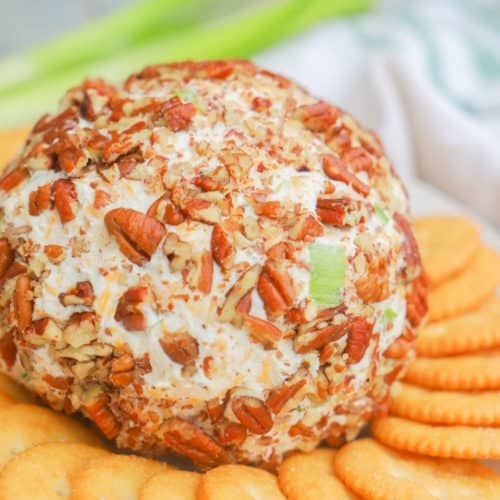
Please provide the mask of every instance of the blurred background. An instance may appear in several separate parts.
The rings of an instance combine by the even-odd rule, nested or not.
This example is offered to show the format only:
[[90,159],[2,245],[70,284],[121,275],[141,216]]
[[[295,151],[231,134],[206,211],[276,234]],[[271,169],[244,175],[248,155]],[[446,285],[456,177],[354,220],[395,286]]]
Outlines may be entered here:
[[77,83],[87,76],[101,75],[115,81],[149,63],[188,58],[249,57],[269,68],[297,80],[313,93],[347,109],[365,125],[378,133],[398,171],[411,184],[416,177],[447,192],[500,226],[500,2],[496,0],[110,0],[8,0],[0,0],[0,128],[6,129],[31,123],[44,111],[52,109],[67,87]]

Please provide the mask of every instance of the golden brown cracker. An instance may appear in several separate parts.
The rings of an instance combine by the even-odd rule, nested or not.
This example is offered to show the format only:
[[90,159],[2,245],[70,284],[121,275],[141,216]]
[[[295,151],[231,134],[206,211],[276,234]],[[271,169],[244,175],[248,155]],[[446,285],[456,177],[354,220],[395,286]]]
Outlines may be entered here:
[[200,483],[197,494],[197,500],[253,500],[257,499],[276,500],[284,500],[284,497],[279,488],[277,478],[272,474],[264,470],[253,467],[242,465],[223,465],[210,470],[204,474]]
[[431,291],[428,298],[429,308],[428,321],[430,322],[442,320],[474,309],[482,304],[492,296],[500,283],[500,256],[496,251],[488,247],[481,247],[462,273],[458,274]]
[[399,382],[392,386],[389,412],[396,416],[428,424],[439,425],[495,426],[500,426],[500,391],[465,392],[435,391]]
[[3,394],[9,397],[16,402],[21,403],[34,403],[36,400],[36,396],[31,393],[24,387],[16,382],[6,375],[0,373],[0,394]]
[[0,175],[1,175],[8,162],[14,157],[17,152],[23,145],[32,127],[24,127],[22,128],[4,130],[0,131]]
[[431,389],[442,390],[470,391],[500,389],[500,348],[471,354],[437,358],[418,358],[411,362],[406,372],[405,381],[413,384]]
[[[164,500],[166,497],[169,500],[196,500],[196,494],[202,475],[195,472],[180,470],[168,470],[155,475],[146,481],[140,490],[139,496],[139,500]],[[168,497],[165,495],[168,491]]]
[[13,404],[15,404],[15,402],[12,398],[7,395],[0,393],[0,409],[4,408],[5,407],[10,406]]
[[59,500],[70,497],[71,490],[70,477],[81,467],[90,460],[108,453],[101,449],[77,443],[50,443],[37,445],[18,454],[3,467],[0,473],[0,498],[7,500],[26,500],[30,499]]
[[335,450],[323,448],[319,448],[308,453],[297,453],[289,457],[283,462],[279,468],[278,480],[281,488],[289,500],[312,500],[334,498],[337,500],[352,500],[358,497],[349,492],[342,482],[334,475],[334,459],[336,452]]
[[124,498],[137,498],[140,489],[149,478],[158,473],[169,469],[168,464],[131,455],[122,455],[114,454],[98,458],[90,462],[71,478],[72,500],[120,500]]
[[473,222],[466,218],[458,216],[437,215],[417,218],[414,222],[413,226],[426,272],[432,286],[436,286],[452,276],[462,271],[478,250],[481,242],[479,229]]
[[37,444],[59,441],[77,442],[98,447],[106,447],[96,432],[77,421],[48,409],[34,405],[16,404],[0,410],[0,468],[18,453]]
[[500,346],[500,296],[494,296],[476,310],[440,322],[429,324],[420,329],[416,341],[417,354],[421,356],[438,357],[472,352]]
[[500,476],[485,466],[469,460],[459,460],[424,457],[390,449],[371,439],[358,439],[340,449],[335,458],[335,472],[348,487],[367,500],[385,500],[389,499],[408,500],[476,499],[491,500],[499,498],[500,484]]
[[419,423],[404,419],[391,416],[377,419],[373,422],[371,427],[373,435],[381,442],[386,445],[394,448],[420,454],[446,458],[466,458],[495,459],[500,458],[500,428],[490,427],[446,426],[431,425]]

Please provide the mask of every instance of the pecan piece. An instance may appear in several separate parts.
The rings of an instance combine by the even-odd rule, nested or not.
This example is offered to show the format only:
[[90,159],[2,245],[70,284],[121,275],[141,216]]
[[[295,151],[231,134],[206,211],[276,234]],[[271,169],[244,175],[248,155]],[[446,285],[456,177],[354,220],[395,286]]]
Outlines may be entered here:
[[301,241],[314,239],[315,237],[323,234],[323,227],[319,221],[311,214],[304,214],[298,218],[294,224],[291,228],[289,232],[291,239]]
[[27,168],[21,166],[17,166],[17,167],[10,171],[0,178],[0,190],[3,190],[7,192],[11,191],[13,189],[30,176]]
[[245,426],[232,422],[218,422],[215,426],[216,435],[219,441],[225,445],[232,446],[240,446],[246,440],[247,434],[247,430]]
[[183,103],[180,97],[175,96],[162,105],[160,109],[159,115],[163,117],[167,125],[172,131],[176,132],[187,129],[190,125],[193,118],[196,113],[196,108],[191,102]]
[[2,279],[11,265],[13,264],[14,260],[14,252],[7,239],[8,238],[0,238],[0,279]]
[[31,288],[31,279],[26,275],[22,275],[17,278],[15,292],[15,307],[19,330],[22,332],[32,323],[33,304],[33,298]]
[[163,439],[169,448],[176,452],[189,458],[198,466],[203,467],[207,467],[230,463],[232,460],[224,449],[198,427],[178,417],[173,417],[166,420],[160,430]]
[[225,401],[220,401],[216,398],[206,401],[207,412],[210,419],[213,422],[219,421],[223,416],[225,408]]
[[280,201],[265,201],[267,202],[255,203],[254,209],[257,215],[266,217],[272,219],[280,219],[282,216],[282,207]]
[[65,179],[60,179],[55,181],[52,187],[52,195],[53,193],[55,207],[59,214],[60,219],[63,224],[73,220],[76,216],[78,208],[78,198],[74,184],[71,180]]
[[323,155],[322,166],[323,164],[323,169],[326,175],[333,180],[339,181],[351,185],[354,190],[365,197],[369,194],[370,190],[369,186],[359,179],[356,175],[349,171],[347,164],[342,159],[338,158],[331,154]]
[[239,314],[236,308],[242,298],[256,286],[259,275],[261,271],[261,267],[256,264],[251,267],[243,274],[238,279],[228,293],[225,301],[219,312],[220,320],[224,322],[234,321],[241,318],[241,314]]
[[363,358],[370,341],[373,328],[373,325],[369,324],[365,319],[359,316],[350,318],[349,327],[347,340],[346,351],[350,363],[357,363]]
[[324,101],[319,101],[313,104],[305,105],[298,107],[295,114],[295,118],[302,122],[305,128],[314,132],[324,132],[336,122],[340,114],[339,110],[330,104]]
[[125,329],[131,331],[144,331],[146,328],[146,318],[139,306],[142,302],[144,302],[148,294],[148,290],[147,287],[134,287],[128,289],[121,297],[117,306],[114,317],[115,320],[122,323]]
[[291,279],[287,271],[285,261],[271,258],[267,260],[258,281],[257,288],[259,294],[263,301],[266,312],[269,316],[275,316],[284,313],[293,302],[295,297],[295,293]]
[[272,103],[271,99],[260,97],[255,97],[252,101],[252,107],[255,111],[262,112],[266,111],[267,110],[271,107]]
[[99,209],[103,208],[111,203],[112,199],[111,200],[111,195],[107,192],[103,190],[99,189],[98,188],[95,192],[94,197],[93,207],[97,209]]
[[362,209],[362,204],[358,201],[345,197],[334,199],[324,198],[318,198],[316,212],[320,220],[325,224],[341,228],[351,227],[355,226],[364,220],[364,213]]
[[306,384],[306,380],[304,379],[292,384],[285,384],[277,388],[272,390],[266,400],[266,406],[271,409],[274,414],[278,414],[290,399],[294,397],[301,388]]
[[211,238],[211,246],[213,258],[220,267],[225,270],[231,267],[234,259],[234,248],[229,237],[220,225],[216,224],[214,227]]
[[91,306],[95,298],[92,285],[90,281],[80,281],[82,282],[77,282],[75,286],[67,292],[59,294],[58,298],[60,302],[63,306],[78,305]]
[[124,353],[119,357],[113,360],[111,367],[111,371],[114,373],[118,373],[127,372],[133,370],[135,366],[135,361],[132,355],[128,353]]
[[206,192],[211,191],[224,191],[224,185],[220,182],[212,178],[205,175],[199,175],[194,177],[192,181],[193,184],[201,189]]
[[63,332],[63,338],[71,347],[78,348],[88,344],[97,339],[97,333],[96,318],[94,314],[89,312],[84,312],[82,313],[76,313],[72,314]]
[[414,280],[419,274],[421,270],[421,259],[417,241],[414,235],[410,224],[406,217],[396,212],[393,217],[396,225],[403,234],[404,234],[405,240],[403,244],[403,250],[406,256],[407,268],[407,275],[406,277],[408,281]]
[[4,334],[0,339],[0,357],[4,362],[9,371],[15,363],[17,356],[17,347],[14,341],[14,333],[15,329],[12,329]]
[[204,294],[210,293],[212,285],[213,273],[213,263],[212,254],[209,250],[195,255],[189,262],[186,271],[186,280],[191,287],[197,289]]
[[194,220],[208,224],[215,224],[220,222],[222,218],[221,208],[214,202],[203,198],[194,198],[186,201],[184,204],[183,209],[190,218]]
[[61,262],[64,258],[65,254],[65,248],[59,245],[46,245],[44,248],[44,253],[53,264],[57,264]]
[[428,289],[428,281],[425,274],[422,274],[409,285],[409,289],[406,295],[406,311],[408,320],[413,327],[417,327],[426,315],[428,311],[427,293]]
[[46,184],[37,188],[38,189],[30,193],[29,198],[29,214],[32,216],[36,216],[40,215],[43,211],[52,208],[52,189],[50,184]]
[[120,430],[120,424],[109,407],[109,396],[105,393],[103,389],[98,386],[93,386],[85,393],[82,404],[82,408],[90,419],[95,422],[99,428],[108,439],[112,439],[117,436]]
[[132,209],[120,208],[116,208],[106,213],[104,220],[109,233],[115,238],[122,253],[130,260],[137,265],[142,266],[148,262],[165,235],[166,231],[162,224],[152,217]]
[[174,233],[167,233],[163,247],[163,251],[169,260],[170,262],[170,270],[173,272],[177,272],[183,270],[186,266],[192,255],[192,250],[189,244],[181,241],[179,237]]
[[282,335],[281,330],[269,321],[253,316],[247,315],[244,319],[244,326],[248,331],[253,340],[263,345],[265,349],[270,349],[275,348],[276,343],[281,339]]
[[406,339],[402,337],[399,337],[384,351],[383,356],[387,358],[396,359],[402,359],[406,357],[408,353],[411,349],[413,345],[413,342]]
[[147,215],[155,218],[161,222],[172,225],[178,225],[185,221],[185,217],[175,204],[173,204],[170,198],[170,194],[168,191],[155,201],[150,207],[147,212]]
[[363,270],[362,276],[355,282],[356,291],[360,298],[366,303],[375,302],[379,302],[388,298],[390,294],[389,283],[389,275],[387,267],[387,261],[383,258],[375,258],[377,259],[372,259],[367,268]]
[[373,162],[371,158],[364,148],[359,147],[355,147],[343,153],[342,159],[356,172],[363,171],[370,172],[373,166]]
[[263,402],[257,398],[249,396],[241,396],[232,399],[231,406],[233,413],[244,426],[251,432],[258,434],[265,434],[273,427],[273,420],[271,415]]
[[170,332],[158,341],[167,356],[174,362],[182,365],[186,365],[196,360],[199,354],[199,349],[197,340],[187,332],[180,331],[178,332]]

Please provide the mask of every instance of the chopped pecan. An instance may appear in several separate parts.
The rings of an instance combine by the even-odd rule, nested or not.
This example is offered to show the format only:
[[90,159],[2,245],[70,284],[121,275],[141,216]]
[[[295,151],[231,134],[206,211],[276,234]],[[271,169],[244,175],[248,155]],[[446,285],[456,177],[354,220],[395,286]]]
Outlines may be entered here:
[[0,278],[0,291],[1,291],[5,283],[10,280],[21,274],[26,272],[27,269],[25,265],[15,260],[7,269],[4,274]]
[[243,315],[247,315],[250,311],[252,306],[252,291],[249,291],[247,294],[242,297],[236,306],[236,311],[241,314]]
[[356,291],[360,298],[366,303],[375,302],[379,302],[388,298],[390,294],[389,283],[389,275],[387,267],[387,262],[385,258],[376,258],[369,261],[367,268],[363,270],[361,277],[355,282]]
[[15,307],[19,330],[23,331],[32,323],[33,303],[33,297],[31,289],[31,279],[26,275],[22,275],[17,278],[15,293]]
[[426,315],[428,311],[427,293],[428,289],[428,281],[426,275],[423,273],[409,285],[407,294],[406,295],[406,311],[408,320],[413,327],[417,327]]
[[175,233],[167,233],[163,247],[163,251],[170,261],[170,270],[173,272],[177,272],[183,270],[192,256],[192,250],[189,244],[181,241]]
[[231,407],[234,414],[243,425],[250,431],[256,434],[265,434],[273,427],[273,420],[271,415],[263,402],[258,398],[247,396],[240,396],[232,399],[231,403]]
[[266,254],[269,258],[280,259],[286,259],[293,260],[293,248],[291,243],[284,241],[277,243],[271,247],[267,250]]
[[345,303],[335,307],[324,309],[318,314],[314,320],[299,326],[298,333],[294,340],[294,348],[296,352],[303,353],[322,348],[327,344],[340,338],[347,332],[348,324],[348,319],[345,314],[346,308]]
[[256,264],[251,267],[243,274],[238,279],[228,293],[225,301],[219,312],[220,320],[224,322],[227,321],[234,321],[237,319],[242,319],[236,308],[242,298],[256,286],[259,275],[262,267]]
[[103,208],[111,203],[111,195],[107,192],[103,190],[99,189],[98,188],[95,192],[94,197],[93,207],[97,209],[99,209]]
[[408,353],[411,349],[414,343],[402,337],[398,337],[395,341],[393,341],[389,347],[384,351],[383,356],[387,358],[396,359],[402,359],[406,357]]
[[193,118],[196,113],[196,108],[191,102],[183,103],[180,97],[174,96],[166,102],[162,104],[158,113],[158,118],[163,118],[170,129],[175,132],[187,129],[190,125]]
[[225,406],[225,401],[219,401],[217,398],[206,401],[207,412],[209,417],[212,422],[215,422],[219,420],[223,417]]
[[323,169],[326,175],[332,179],[338,181],[351,185],[354,190],[365,197],[369,194],[370,190],[369,186],[359,179],[356,175],[349,171],[348,167],[345,161],[331,154],[323,155],[322,165],[323,163]]
[[280,219],[282,216],[282,207],[280,201],[266,201],[261,203],[256,202],[254,208],[257,215],[266,217],[272,219]]
[[340,111],[330,104],[324,101],[319,101],[315,103],[307,105],[303,105],[297,108],[295,118],[301,121],[305,127],[305,128],[314,132],[325,132],[330,127],[334,125],[340,115]]
[[208,224],[215,224],[220,222],[222,218],[221,209],[214,201],[198,197],[188,200],[184,204],[183,209],[191,219]]
[[78,305],[91,306],[95,298],[92,285],[90,281],[80,281],[82,282],[77,282],[75,286],[71,289],[64,293],[59,294],[58,298],[60,302],[63,306]]
[[293,302],[295,298],[295,293],[292,281],[288,274],[285,261],[271,258],[267,260],[258,281],[257,288],[259,294],[262,299],[265,308],[268,315],[273,316],[278,315],[286,311]]
[[113,360],[111,367],[111,371],[114,373],[118,373],[127,372],[133,370],[135,366],[135,361],[132,355],[128,353],[124,353],[119,357]]
[[194,177],[192,181],[193,184],[198,187],[204,191],[224,191],[224,185],[220,182],[213,178],[209,177],[205,175],[199,175]]
[[133,382],[134,376],[133,372],[131,371],[127,371],[129,372],[123,372],[113,373],[115,372],[110,373],[109,378],[110,382],[115,385],[118,386],[124,387],[129,385]]
[[197,466],[204,467],[214,466],[231,462],[232,460],[224,449],[198,427],[178,417],[173,417],[166,420],[160,430],[162,436],[167,446],[174,451],[191,459]]
[[66,326],[63,331],[63,339],[72,347],[77,348],[89,344],[97,338],[97,333],[96,318],[94,314],[89,312],[85,312],[81,313],[76,313],[72,314]]
[[119,301],[115,312],[114,319],[123,324],[124,328],[130,331],[144,331],[146,328],[146,318],[139,306],[142,302],[144,302],[148,294],[148,290],[147,287],[131,287],[121,297]]
[[0,357],[4,362],[9,371],[15,363],[17,356],[17,347],[14,341],[14,333],[15,329],[11,329],[3,334],[3,335],[0,339]]
[[304,214],[297,218],[297,219],[291,228],[289,232],[291,239],[301,241],[307,240],[309,241],[323,234],[323,227],[319,221],[311,214]]
[[213,273],[213,264],[212,253],[208,250],[201,253],[195,254],[189,262],[186,271],[186,282],[193,288],[195,288],[205,294],[210,293],[212,285]]
[[42,380],[52,387],[58,390],[66,391],[70,388],[71,384],[71,377],[66,377],[60,376],[56,377],[49,374],[42,375]]
[[11,191],[13,189],[30,176],[28,169],[22,166],[18,166],[12,170],[4,175],[0,179],[0,190],[3,190],[7,192]]
[[363,221],[365,216],[363,211],[361,202],[345,197],[334,199],[324,198],[318,198],[316,212],[320,220],[325,224],[341,228],[352,227]]
[[213,258],[218,265],[223,269],[227,269],[231,267],[234,259],[234,248],[230,239],[226,232],[222,228],[220,225],[216,224],[212,232],[211,241],[211,246]]
[[281,330],[269,321],[257,317],[246,315],[244,321],[244,325],[248,331],[253,340],[263,345],[265,349],[270,349],[275,348],[276,342],[280,340],[282,336]]
[[147,215],[155,218],[161,222],[171,225],[178,225],[185,221],[185,217],[176,205],[173,204],[170,198],[170,192],[165,193],[152,204],[148,210]]
[[272,103],[271,99],[260,97],[255,97],[252,101],[252,108],[258,112],[262,112],[267,110],[271,107]]
[[247,177],[249,171],[253,164],[253,160],[251,156],[244,151],[233,146],[231,149],[223,149],[220,158],[222,163],[226,168],[230,176],[235,182],[239,183]]
[[53,193],[55,207],[59,214],[60,219],[62,223],[66,223],[74,219],[78,210],[78,199],[74,183],[70,180],[66,179],[60,179],[55,181],[52,187],[52,195]]
[[65,254],[65,248],[59,245],[46,245],[44,248],[44,253],[53,264],[57,264],[61,262],[64,258]]
[[306,425],[302,422],[297,422],[297,423],[290,427],[288,434],[292,437],[300,435],[305,437],[314,438],[315,434],[314,429]]
[[82,404],[82,408],[90,419],[96,423],[96,424],[108,439],[112,439],[116,437],[120,430],[120,424],[109,407],[109,396],[105,393],[103,389],[98,386],[93,386],[85,393]]
[[163,238],[166,232],[162,224],[152,217],[132,209],[120,208],[116,208],[106,213],[104,220],[109,233],[115,238],[122,253],[131,261],[140,266],[144,265],[148,262]]
[[293,308],[289,311],[287,317],[290,322],[295,323],[301,324],[308,323],[312,321],[316,318],[318,311],[318,307],[316,302],[308,298],[307,297],[299,307]]
[[46,184],[37,188],[38,189],[30,193],[29,198],[29,214],[33,216],[39,215],[45,210],[52,208],[52,189],[50,184]]
[[80,171],[88,164],[89,158],[84,150],[77,145],[74,145],[72,140],[71,140],[67,136],[63,137],[59,137],[59,141],[51,148],[57,157],[57,162],[59,166],[71,176],[78,176]]
[[360,147],[357,147],[350,149],[343,154],[342,159],[356,172],[363,171],[370,172],[373,165],[373,161],[365,149]]
[[2,279],[11,265],[13,264],[14,260],[14,252],[7,238],[0,238],[0,279]]
[[232,446],[241,446],[246,439],[247,435],[247,430],[245,426],[232,422],[227,422],[219,422],[215,425],[215,429],[216,435],[218,439],[222,444]]
[[198,358],[199,353],[199,349],[197,340],[187,332],[181,331],[176,332],[170,332],[159,339],[159,342],[166,355],[173,361],[178,364],[185,365],[194,361]]
[[289,384],[284,384],[277,388],[272,390],[266,400],[266,406],[271,409],[274,414],[278,414],[290,399],[294,397],[301,388],[306,384],[306,380],[302,379],[295,383]]
[[405,240],[403,244],[403,250],[406,257],[407,267],[406,276],[408,281],[414,280],[419,274],[421,270],[421,259],[417,241],[414,235],[410,224],[406,217],[396,212],[393,217],[397,227],[404,234]]
[[348,335],[347,340],[346,351],[350,363],[357,363],[362,359],[365,353],[370,341],[373,328],[373,325],[369,324],[363,317],[355,316],[350,319]]

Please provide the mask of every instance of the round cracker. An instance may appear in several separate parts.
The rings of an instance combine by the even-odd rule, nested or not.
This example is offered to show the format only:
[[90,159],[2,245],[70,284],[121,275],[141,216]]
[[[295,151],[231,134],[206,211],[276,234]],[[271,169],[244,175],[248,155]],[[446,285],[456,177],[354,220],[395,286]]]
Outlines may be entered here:
[[466,218],[457,216],[429,216],[417,218],[413,225],[422,258],[423,264],[432,286],[436,286],[452,276],[462,271],[470,261],[479,249],[481,240],[479,229],[473,222]]
[[432,290],[429,294],[429,308],[428,321],[430,322],[442,320],[474,309],[482,304],[493,295],[500,282],[500,257],[496,251],[488,247],[481,247],[464,271]]
[[10,406],[16,403],[15,402],[10,396],[9,396],[0,392],[0,409]]
[[352,500],[356,498],[352,493],[350,493],[341,481],[335,477],[334,470],[334,458],[337,450],[323,448],[319,448],[307,453],[297,453],[289,457],[283,462],[279,468],[278,480],[281,488],[289,500],[314,500],[328,498],[334,498],[337,500]]
[[390,413],[396,416],[424,423],[440,425],[496,426],[500,426],[500,391],[469,392],[435,391],[399,382],[392,387],[390,404],[389,409]]
[[34,403],[36,400],[36,396],[31,393],[24,387],[13,380],[5,374],[0,374],[0,393],[9,397],[16,402],[21,403]]
[[377,419],[373,422],[371,427],[373,435],[381,442],[386,445],[394,448],[420,454],[446,458],[467,458],[496,459],[500,458],[500,428],[486,427],[448,426],[428,425],[392,416]]
[[71,482],[72,491],[71,500],[120,500],[124,498],[137,498],[140,489],[150,477],[169,468],[168,464],[132,455],[123,455],[113,454],[91,461],[72,477]]
[[0,410],[0,468],[18,453],[37,444],[59,441],[77,442],[103,448],[105,445],[97,433],[77,421],[46,408],[33,405],[21,404],[16,404]]
[[484,351],[472,354],[439,358],[416,358],[409,366],[406,373],[405,380],[413,384],[435,390],[447,390],[470,391],[500,389],[500,348],[489,351]]
[[0,132],[0,176],[8,163],[14,157],[16,153],[23,145],[32,127],[23,127],[14,129],[4,130]]
[[371,439],[358,439],[340,449],[335,458],[335,471],[345,484],[363,498],[369,500],[384,500],[388,499],[409,500],[467,499],[497,500],[500,486],[500,477],[487,467],[470,460],[458,460],[423,457],[404,452],[391,450]]
[[284,500],[284,497],[279,488],[277,478],[272,474],[264,470],[253,467],[242,465],[235,465],[231,464],[217,467],[204,474],[200,483],[197,494],[199,500],[254,500],[258,498],[269,500]]
[[48,443],[35,446],[20,453],[7,463],[0,472],[0,486],[1,498],[6,500],[13,499],[31,499],[42,498],[46,500],[60,500],[64,498],[69,498],[71,492],[70,477],[88,461],[108,453],[101,449],[77,443]]
[[437,357],[468,353],[500,346],[500,296],[494,296],[476,310],[444,321],[427,325],[420,329],[416,341],[417,355],[422,356]]
[[140,490],[139,496],[139,500],[164,500],[168,491],[168,500],[196,500],[196,493],[201,479],[201,475],[195,472],[179,470],[167,470],[167,471],[157,474],[146,481]]

